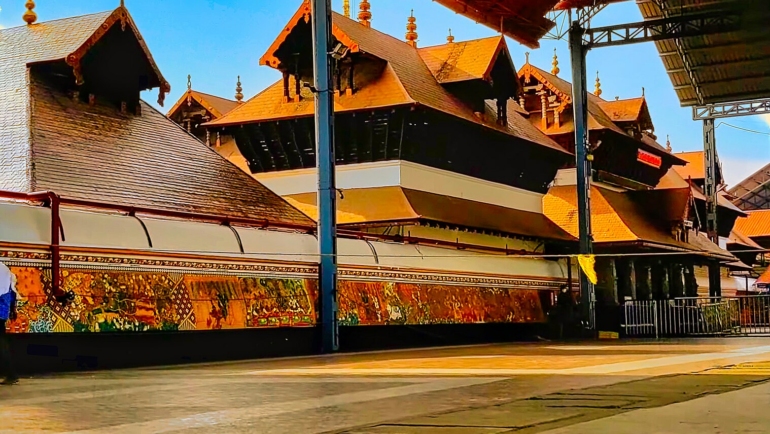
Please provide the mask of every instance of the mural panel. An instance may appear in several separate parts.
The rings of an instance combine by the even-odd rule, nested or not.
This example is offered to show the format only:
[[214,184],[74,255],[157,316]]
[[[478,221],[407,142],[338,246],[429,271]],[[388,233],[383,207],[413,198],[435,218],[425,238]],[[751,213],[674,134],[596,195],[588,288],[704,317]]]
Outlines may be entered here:
[[[11,267],[17,277],[20,296],[17,320],[10,324],[10,331],[18,333],[58,333],[179,331],[312,326],[316,323],[317,281],[309,279],[195,275],[167,272],[104,271],[72,269],[62,271],[62,288],[76,295],[74,301],[66,305],[59,304],[52,295],[50,269]],[[546,321],[537,290],[378,281],[370,282],[341,280],[338,287],[340,325],[467,324],[500,322],[517,323]]]

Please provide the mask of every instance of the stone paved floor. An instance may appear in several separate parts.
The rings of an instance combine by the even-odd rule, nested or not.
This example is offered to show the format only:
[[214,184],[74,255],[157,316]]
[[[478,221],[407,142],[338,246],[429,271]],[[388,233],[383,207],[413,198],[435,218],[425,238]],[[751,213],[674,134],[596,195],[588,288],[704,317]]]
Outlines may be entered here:
[[[673,433],[748,432],[759,426],[770,426],[770,417],[757,410],[753,420],[745,414],[753,401],[767,407],[770,372],[770,339],[734,339],[651,342],[620,342],[571,345],[541,343],[434,349],[164,368],[73,374],[25,379],[19,386],[0,388],[0,433],[347,433],[351,434],[520,433],[669,432]],[[731,411],[745,416],[730,426]],[[651,421],[662,422],[661,428],[650,425]],[[708,412],[716,405],[723,413]],[[685,408],[688,417],[676,416]]]

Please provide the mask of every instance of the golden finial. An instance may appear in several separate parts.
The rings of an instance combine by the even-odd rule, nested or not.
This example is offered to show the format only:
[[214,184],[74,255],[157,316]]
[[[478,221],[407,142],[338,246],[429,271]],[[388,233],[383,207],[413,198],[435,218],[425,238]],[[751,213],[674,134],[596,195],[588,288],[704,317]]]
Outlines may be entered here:
[[601,83],[599,75],[599,73],[597,70],[597,74],[595,84],[595,90],[594,94],[597,96],[601,96],[601,95],[603,92],[601,88]]
[[645,87],[642,87],[642,97],[646,96],[645,95]]
[[241,103],[244,97],[243,93],[242,92],[243,90],[241,85],[240,76],[238,76],[238,80],[237,82],[235,98],[237,102]]
[[451,44],[452,43],[454,42],[455,38],[452,34],[451,29],[450,27],[449,31],[449,35],[447,37],[447,42]]
[[371,23],[372,13],[370,12],[371,6],[368,0],[361,0],[359,6],[360,10],[358,14],[358,19],[360,23],[368,27],[371,27]]
[[529,64],[530,62],[529,58],[530,56],[530,52],[525,52],[526,61],[525,64]]
[[192,105],[192,96],[191,92],[192,88],[191,80],[191,76],[192,75],[188,74],[187,89],[188,89],[187,98],[187,103],[188,107]]
[[551,73],[554,75],[558,75],[560,72],[560,68],[558,67],[559,63],[556,48],[554,48],[554,54],[552,64],[552,68]]
[[350,16],[351,9],[350,11],[350,0],[343,0],[343,13],[345,17],[350,18],[351,14]]
[[670,154],[673,150],[670,141],[670,137],[671,136],[667,135],[666,149]]
[[36,6],[35,2],[32,0],[27,0],[25,6],[27,10],[23,15],[23,20],[29,25],[34,24],[37,20],[37,14],[33,11]]
[[417,27],[416,23],[416,19],[412,10],[409,18],[408,19],[408,23],[406,27],[407,31],[405,37],[409,45],[416,48],[418,35],[416,32]]

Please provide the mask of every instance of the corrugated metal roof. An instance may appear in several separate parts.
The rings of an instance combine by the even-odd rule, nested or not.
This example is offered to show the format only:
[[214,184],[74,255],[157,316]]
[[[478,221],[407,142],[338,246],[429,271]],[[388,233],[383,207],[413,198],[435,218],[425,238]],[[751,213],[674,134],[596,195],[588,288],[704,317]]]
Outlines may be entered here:
[[765,0],[664,0],[636,0],[645,20],[650,20],[722,10],[737,10],[746,17],[742,31],[660,41],[656,45],[682,106],[689,106],[770,97],[770,32],[765,25],[755,27],[753,23],[767,22],[770,17],[770,3]]

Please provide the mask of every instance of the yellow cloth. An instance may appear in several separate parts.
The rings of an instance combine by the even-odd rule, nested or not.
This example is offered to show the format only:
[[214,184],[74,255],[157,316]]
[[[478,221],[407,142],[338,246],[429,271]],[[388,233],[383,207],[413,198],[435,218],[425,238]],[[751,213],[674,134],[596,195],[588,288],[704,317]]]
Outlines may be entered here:
[[578,255],[578,262],[582,270],[592,284],[596,284],[598,279],[595,269],[595,259],[594,255]]

